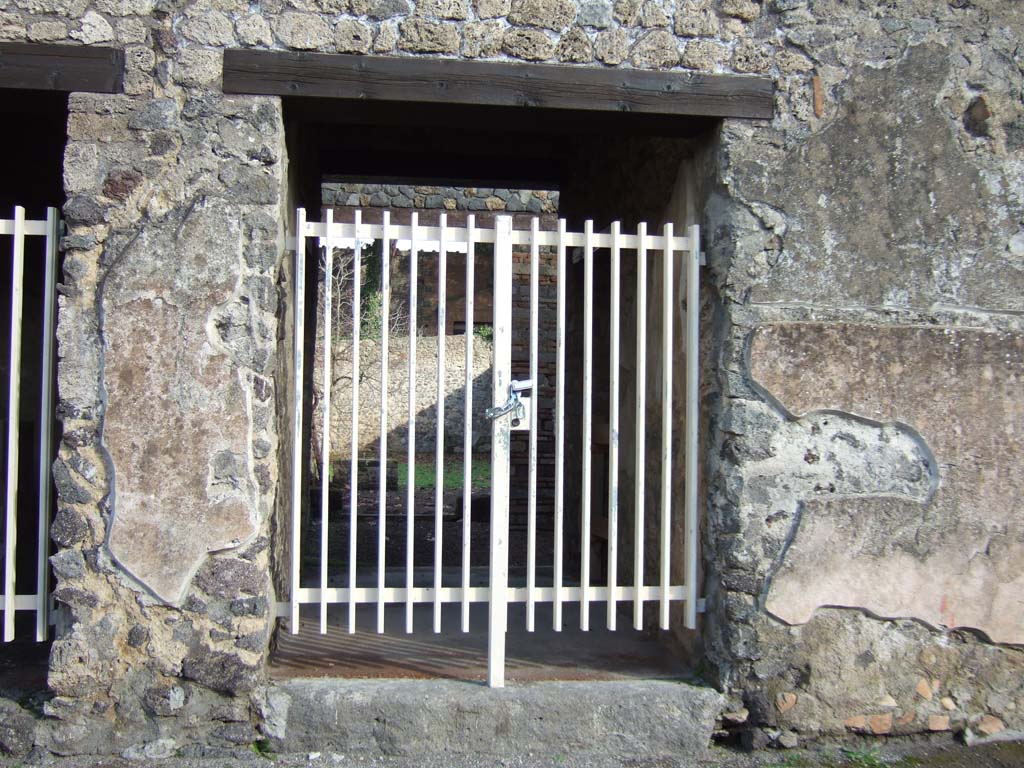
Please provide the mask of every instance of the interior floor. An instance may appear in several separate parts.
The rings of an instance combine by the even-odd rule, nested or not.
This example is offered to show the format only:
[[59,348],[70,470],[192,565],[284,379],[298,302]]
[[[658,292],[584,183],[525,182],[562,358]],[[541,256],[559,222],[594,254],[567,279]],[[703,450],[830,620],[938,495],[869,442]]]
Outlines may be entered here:
[[[417,604],[414,610],[414,633],[405,633],[405,605],[396,604],[385,607],[385,634],[376,634],[376,605],[359,605],[356,614],[356,633],[347,633],[347,609],[343,606],[328,608],[328,633],[319,634],[319,606],[304,605],[299,634],[280,631],[268,671],[273,679],[316,677],[449,679],[484,682],[487,674],[488,616],[485,602],[470,606],[470,633],[459,632],[461,607],[458,603],[442,605],[442,633],[432,633],[433,605]],[[536,604],[535,632],[526,632],[526,606],[522,603],[509,604],[506,643],[506,681],[513,683],[567,680],[689,679],[688,669],[656,635],[632,629],[632,604],[619,605],[616,631],[606,630],[606,603],[591,602],[589,632],[580,631],[580,605],[563,603],[563,631],[553,631],[551,603]]]

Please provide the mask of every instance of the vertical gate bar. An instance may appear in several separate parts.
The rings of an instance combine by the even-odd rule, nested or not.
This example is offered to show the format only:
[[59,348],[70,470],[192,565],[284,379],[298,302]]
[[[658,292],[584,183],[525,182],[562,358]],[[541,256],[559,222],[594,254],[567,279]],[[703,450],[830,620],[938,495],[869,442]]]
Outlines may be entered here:
[[583,631],[589,630],[590,574],[591,494],[592,442],[593,331],[593,221],[589,219],[585,221],[584,236],[584,354],[583,387],[583,431],[582,484],[581,565],[580,626]]
[[387,452],[389,388],[388,368],[389,364],[390,298],[391,287],[390,274],[390,211],[383,211],[382,218],[381,261],[382,287],[381,374],[380,437],[379,470],[378,523],[377,632],[384,633],[385,605],[384,596],[385,582],[386,548],[387,474]]
[[[504,687],[505,639],[507,620],[509,499],[509,466],[510,420],[507,415],[492,421],[492,481],[490,537],[489,631],[488,636],[488,685],[495,688]],[[498,216],[495,220],[495,238],[494,261],[492,402],[494,406],[503,406],[509,394],[511,358],[511,318],[512,218],[507,216]]]
[[612,246],[611,251],[611,314],[609,390],[609,486],[607,572],[608,593],[607,608],[607,626],[609,630],[616,630],[617,549],[619,492],[618,470],[619,464],[619,372],[620,338],[620,221],[614,221],[611,227]]
[[409,314],[408,353],[409,363],[408,390],[407,461],[407,509],[406,532],[406,633],[413,633],[414,548],[415,468],[416,369],[416,337],[418,321],[417,316],[418,244],[417,239],[418,213],[414,211],[411,215],[410,239]]
[[324,297],[323,332],[324,336],[323,369],[321,469],[321,537],[320,560],[320,634],[327,634],[327,605],[329,532],[330,436],[330,417],[333,353],[332,349],[333,325],[333,255],[334,248],[333,235],[333,209],[328,207],[325,212],[325,228]]
[[354,211],[353,250],[352,369],[352,402],[350,464],[349,569],[348,633],[354,633],[356,628],[356,602],[355,597],[356,579],[358,482],[359,406],[361,324],[361,242],[359,233],[361,225],[361,210]]
[[41,431],[39,469],[39,498],[36,603],[36,640],[40,642],[47,640],[49,621],[49,570],[48,563],[50,512],[53,490],[51,471],[54,410],[54,393],[53,395],[57,259],[59,242],[59,220],[56,208],[47,208],[46,226],[43,343],[41,410]]
[[557,262],[556,271],[556,391],[555,414],[555,485],[554,556],[553,583],[554,589],[553,612],[553,629],[560,632],[562,628],[563,534],[564,520],[564,400],[566,293],[565,286],[566,274],[566,220],[559,218],[558,223],[556,257]]
[[647,222],[640,222],[638,226],[637,271],[637,317],[636,347],[637,351],[635,416],[636,430],[635,436],[634,559],[634,629],[643,630],[643,601],[645,526],[644,516],[646,463],[645,459],[646,437],[646,370],[647,260]]
[[14,209],[12,264],[12,291],[10,332],[9,395],[7,442],[7,480],[5,536],[3,641],[8,643],[14,639],[16,606],[15,571],[17,524],[17,500],[19,461],[20,378],[22,322],[25,221],[25,209],[17,205]]
[[302,482],[304,471],[302,464],[303,452],[303,432],[304,331],[306,211],[303,207],[296,210],[294,278],[293,363],[293,418],[291,525],[290,627],[291,634],[299,633],[299,596],[300,582]]
[[697,554],[698,532],[697,518],[698,464],[699,340],[699,329],[700,299],[699,294],[700,228],[696,225],[689,227],[689,250],[687,257],[686,292],[686,397],[685,494],[685,589],[684,624],[687,629],[696,629],[697,613]]
[[661,566],[660,625],[662,629],[669,629],[670,617],[669,587],[670,583],[671,525],[671,479],[672,409],[673,341],[673,251],[671,243],[673,235],[673,225],[668,221],[664,226],[663,270],[662,281],[662,389],[661,496]]
[[443,574],[443,528],[442,517],[444,494],[444,408],[446,372],[445,361],[445,346],[447,289],[447,215],[443,213],[439,217],[437,340],[437,388],[435,461],[434,591],[433,632],[441,633],[441,593]]
[[473,383],[473,338],[475,275],[475,215],[469,214],[466,221],[467,240],[465,304],[465,372],[464,395],[464,436],[462,560],[461,630],[469,633],[470,625],[470,606],[469,595],[471,564],[471,540],[472,462],[472,432],[473,416],[472,405]]
[[300,529],[302,524],[302,408],[303,352],[305,343],[306,259],[306,208],[300,208],[295,211],[295,317],[292,333],[295,344],[293,355],[295,379],[292,383],[292,412],[295,419],[292,423],[292,582],[289,586],[291,590],[291,628],[293,636],[299,634],[299,559],[302,555],[302,533]]
[[527,588],[527,606],[526,627],[528,632],[533,632],[535,627],[536,576],[537,454],[537,431],[539,400],[538,362],[539,326],[539,218],[534,216],[531,223],[530,278],[529,342],[530,346],[529,376],[532,383],[529,423],[528,494]]

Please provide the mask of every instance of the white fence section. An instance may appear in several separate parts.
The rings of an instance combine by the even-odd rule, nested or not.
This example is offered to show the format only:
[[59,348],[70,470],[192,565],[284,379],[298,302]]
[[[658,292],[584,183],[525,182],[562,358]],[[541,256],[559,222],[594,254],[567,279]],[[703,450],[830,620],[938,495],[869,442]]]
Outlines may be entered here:
[[[554,630],[562,630],[562,606],[569,601],[580,603],[581,629],[590,629],[590,602],[607,602],[607,628],[615,629],[616,602],[633,602],[635,628],[641,629],[644,602],[657,602],[660,627],[669,629],[669,603],[682,602],[685,627],[694,629],[700,602],[697,595],[697,555],[698,345],[700,238],[696,225],[679,237],[667,223],[661,234],[648,234],[645,223],[633,234],[622,233],[618,222],[606,233],[596,233],[588,220],[583,232],[569,232],[563,219],[555,231],[540,231],[536,217],[529,230],[513,230],[511,216],[497,216],[493,227],[478,227],[470,214],[464,227],[450,227],[442,213],[437,226],[421,226],[414,212],[409,225],[393,225],[386,211],[380,224],[363,223],[357,210],[353,223],[335,223],[328,209],[325,222],[308,222],[304,208],[296,211],[296,236],[289,244],[295,251],[294,435],[291,510],[292,539],[290,601],[278,603],[277,615],[290,618],[291,633],[299,633],[301,604],[319,604],[321,633],[326,632],[328,605],[347,606],[349,632],[355,632],[356,604],[377,605],[376,632],[383,633],[386,604],[406,605],[406,632],[413,632],[413,604],[433,604],[433,632],[441,632],[441,604],[461,603],[461,631],[469,631],[469,603],[489,603],[489,685],[504,685],[504,645],[508,603],[526,602],[527,630],[534,630],[534,606],[539,602],[552,602]],[[353,249],[357,265],[361,245],[382,241],[384,318],[392,299],[388,259],[390,243],[409,253],[409,382],[416,381],[417,259],[422,252],[439,254],[438,329],[445,329],[446,254],[466,253],[466,371],[461,586],[443,586],[441,564],[441,481],[436,486],[433,586],[414,586],[414,535],[415,387],[410,385],[405,586],[385,587],[386,472],[380,471],[376,587],[358,587],[356,581],[356,528],[358,387],[353,387],[348,587],[328,586],[328,483],[322,480],[319,586],[300,584],[302,495],[305,281],[307,240],[325,250],[324,321],[329,346],[333,249]],[[552,587],[536,585],[536,538],[537,406],[531,406],[525,427],[530,429],[526,587],[509,586],[509,445],[515,390],[528,389],[531,383],[511,380],[512,288],[512,249],[524,245],[530,252],[530,376],[537,381],[539,247],[555,248],[557,261],[554,542]],[[618,584],[619,440],[620,276],[622,250],[637,251],[637,357],[635,413],[638,433],[643,435],[647,418],[646,375],[648,253],[663,252],[662,268],[661,367],[660,531],[658,584],[644,584],[644,482],[646,463],[642,439],[631,458],[635,470],[634,585]],[[611,250],[611,298],[608,535],[607,583],[591,584],[590,560],[592,419],[594,251]],[[565,442],[566,254],[569,248],[583,249],[584,285],[582,468],[566,473]],[[683,520],[682,584],[672,584],[672,479],[680,470],[672,455],[673,325],[678,316],[673,269],[676,253],[681,255],[685,293],[685,488]],[[489,586],[471,586],[469,550],[472,407],[501,414],[492,419]],[[473,247],[479,243],[494,244],[492,403],[472,404]],[[565,584],[564,554],[565,490],[567,478],[581,478],[581,571],[578,586]],[[387,459],[388,322],[382,328],[380,467]],[[443,476],[444,333],[438,338],[438,394],[436,479]],[[323,424],[330,424],[330,346],[324,357]],[[354,269],[353,336],[359,333],[359,268]],[[323,428],[320,466],[330,465],[330,430]],[[353,356],[353,375],[359,377],[358,351]]]
[[[6,643],[15,639],[15,611],[34,611],[36,618],[36,641],[47,639],[49,620],[49,571],[48,558],[50,514],[52,499],[51,471],[54,409],[53,375],[54,371],[55,292],[59,233],[59,220],[56,208],[48,208],[46,220],[26,220],[24,207],[16,206],[12,219],[0,219],[0,236],[11,236],[12,264],[10,335],[10,355],[8,373],[8,402],[6,464],[5,472],[6,490],[4,528],[3,592],[0,603],[3,619],[3,639]],[[43,309],[40,436],[38,450],[38,508],[37,513],[38,537],[34,591],[29,592],[16,583],[18,528],[18,494],[20,427],[22,324],[26,240],[30,237],[45,237],[45,263],[32,266],[45,270]]]

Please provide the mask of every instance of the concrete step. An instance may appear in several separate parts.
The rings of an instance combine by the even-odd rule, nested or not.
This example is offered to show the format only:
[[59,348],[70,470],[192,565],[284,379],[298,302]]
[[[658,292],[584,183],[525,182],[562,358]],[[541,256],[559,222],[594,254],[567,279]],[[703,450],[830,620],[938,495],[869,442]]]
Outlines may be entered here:
[[626,757],[702,756],[707,750],[723,698],[714,690],[673,681],[539,682],[492,690],[478,683],[437,680],[381,680],[295,679],[271,684],[267,694],[266,733],[275,752],[337,751],[396,755],[476,754],[493,756],[597,754]]

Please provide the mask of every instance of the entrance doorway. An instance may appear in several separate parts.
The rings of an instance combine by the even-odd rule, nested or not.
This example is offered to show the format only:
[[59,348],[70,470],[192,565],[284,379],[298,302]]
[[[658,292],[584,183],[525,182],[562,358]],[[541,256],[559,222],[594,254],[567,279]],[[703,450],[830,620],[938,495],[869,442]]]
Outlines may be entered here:
[[[272,671],[274,675],[427,676],[483,678],[480,650],[487,647],[487,602],[436,599],[435,587],[486,591],[491,585],[491,506],[493,499],[489,424],[471,430],[467,485],[462,411],[467,391],[476,405],[471,424],[496,402],[489,361],[465,383],[465,352],[442,388],[437,387],[439,348],[464,351],[467,329],[478,351],[492,352],[476,328],[491,329],[483,295],[493,287],[494,234],[474,247],[476,291],[458,293],[450,278],[438,284],[439,219],[447,216],[446,274],[466,277],[465,211],[457,208],[484,189],[486,198],[527,200],[543,191],[560,209],[537,212],[538,272],[545,271],[545,302],[538,287],[536,345],[531,338],[531,228],[530,212],[511,221],[509,379],[532,380],[537,411],[537,463],[532,482],[530,432],[511,431],[508,502],[509,678],[518,679],[683,675],[687,666],[664,648],[660,599],[642,600],[640,610],[616,592],[616,610],[607,609],[608,577],[627,594],[635,582],[637,548],[656,555],[666,540],[672,553],[668,582],[683,589],[684,537],[682,459],[661,480],[663,358],[671,376],[683,382],[685,355],[662,354],[662,253],[654,246],[683,160],[693,151],[694,138],[627,135],[623,147],[608,146],[601,132],[563,124],[552,132],[515,124],[502,131],[460,128],[452,141],[442,120],[314,128],[296,119],[290,135],[330,137],[316,142],[292,141],[317,184],[300,174],[294,189],[324,204],[306,209],[308,221],[353,224],[357,210],[361,220],[359,322],[353,322],[353,242],[334,248],[332,307],[344,307],[330,358],[342,364],[331,375],[348,384],[323,387],[324,251],[307,251],[301,455],[298,576],[304,590],[327,588],[326,635],[318,635],[322,615],[311,590],[301,599],[299,635],[279,633]],[[417,329],[418,369],[430,375],[416,390],[413,408],[396,408],[403,420],[381,432],[381,391],[408,403],[408,328]],[[383,286],[380,264],[384,210],[394,231],[388,271],[392,294],[387,313],[368,324],[366,296]],[[564,293],[563,460],[555,461],[556,336],[559,286]],[[412,542],[412,586],[420,592],[409,613],[401,598],[377,612],[381,571],[386,591],[408,588],[408,542]],[[408,298],[412,214],[424,231],[418,253],[416,309]],[[647,292],[638,291],[637,223],[649,214],[651,224],[645,258]],[[561,585],[576,592],[563,602],[559,633],[555,631],[556,530],[562,538]],[[367,333],[383,321],[392,333],[387,366]],[[564,213],[571,239],[563,249],[563,280],[557,280],[557,221]],[[612,217],[623,219],[618,274],[612,280]],[[686,251],[680,248],[668,281],[670,309],[683,299],[674,292]],[[668,456],[683,457],[685,436],[669,422]],[[657,558],[639,568],[645,587],[662,584]],[[652,352],[638,358],[637,317],[644,317]],[[619,365],[612,362],[612,301],[618,302]],[[674,517],[663,535],[659,504],[665,484]],[[591,221],[588,252],[580,199],[604,216]],[[556,520],[556,471],[563,471],[561,520]],[[480,211],[474,225],[492,233],[493,211]],[[358,599],[351,613],[346,602],[354,565]],[[292,574],[280,569],[279,596],[290,595]],[[379,569],[380,519],[385,524],[385,568]],[[644,371],[644,405],[637,411],[637,371]],[[623,194],[623,182],[633,174],[631,185],[646,181],[636,196]],[[681,320],[670,312],[671,337],[681,343]],[[636,533],[636,498],[649,510]],[[609,514],[613,488],[619,500],[615,523]],[[440,285],[445,285],[444,318],[438,314]],[[619,425],[611,429],[612,401],[618,405]],[[537,348],[537,376],[532,376],[530,349]],[[646,460],[636,463],[638,445],[649,446]],[[475,298],[471,324],[464,303],[471,294]],[[425,205],[432,194],[442,198],[440,210]],[[329,524],[322,527],[325,479]],[[399,455],[380,454],[382,437]],[[325,422],[332,449],[322,456]],[[329,388],[328,417],[318,416]],[[637,307],[641,292],[651,296],[647,308]],[[611,614],[619,634],[603,630]],[[643,629],[632,638],[621,632],[636,625]],[[346,636],[350,618],[355,618],[356,636]],[[383,642],[375,631],[397,629]],[[594,155],[613,158],[604,169]],[[373,206],[378,193],[390,206]],[[370,440],[357,437],[369,423]],[[352,411],[353,389],[362,404]],[[353,375],[353,349],[361,362]],[[301,102],[289,114],[304,116]],[[469,558],[459,559],[468,540]]]
[[[10,151],[0,183],[0,218],[10,222],[0,239],[0,364],[2,370],[3,460],[0,471],[0,496],[4,501],[2,528],[3,546],[3,642],[0,646],[0,696],[23,701],[45,690],[49,645],[49,555],[52,550],[47,531],[56,506],[49,472],[59,438],[54,418],[55,284],[59,268],[57,249],[59,211],[64,199],[62,172],[67,120],[67,94],[6,89],[0,104],[0,136]],[[23,216],[23,225],[13,223]]]

